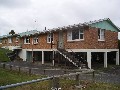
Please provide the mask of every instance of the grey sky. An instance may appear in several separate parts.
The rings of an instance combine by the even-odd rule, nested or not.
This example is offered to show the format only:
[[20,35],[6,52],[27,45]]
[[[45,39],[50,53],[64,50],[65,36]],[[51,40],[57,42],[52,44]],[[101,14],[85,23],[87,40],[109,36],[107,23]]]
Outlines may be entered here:
[[23,32],[23,31],[32,30],[37,28],[38,31],[40,31],[44,29],[44,27],[48,27],[46,28],[49,29],[63,26],[75,24],[89,21],[101,19],[106,18],[110,18],[113,22],[115,24],[120,27],[120,14],[119,10],[120,6],[120,0],[58,0],[60,1],[56,0],[0,0],[0,35],[8,34],[10,30],[14,29],[16,33]]

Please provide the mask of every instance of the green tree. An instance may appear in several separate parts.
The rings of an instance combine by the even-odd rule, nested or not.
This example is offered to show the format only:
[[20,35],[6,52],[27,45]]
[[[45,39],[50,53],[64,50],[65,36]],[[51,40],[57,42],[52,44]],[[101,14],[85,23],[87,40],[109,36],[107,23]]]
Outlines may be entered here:
[[16,31],[12,30],[8,33],[14,35],[16,33],[14,32]]

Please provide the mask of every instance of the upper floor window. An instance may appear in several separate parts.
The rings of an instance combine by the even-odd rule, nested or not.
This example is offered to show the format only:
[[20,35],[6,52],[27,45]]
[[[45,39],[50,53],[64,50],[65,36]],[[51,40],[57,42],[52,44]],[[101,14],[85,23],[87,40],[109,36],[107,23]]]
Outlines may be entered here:
[[24,44],[29,44],[30,43],[30,39],[31,38],[27,37],[25,38],[24,39]]
[[38,37],[34,37],[34,41],[33,39],[34,44],[38,43]]
[[18,42],[19,40],[18,36],[17,38],[16,36],[16,41],[14,42]]
[[48,33],[47,36],[47,43],[49,43],[53,42],[53,33]]
[[105,30],[103,29],[98,29],[98,40],[100,40],[104,41],[105,39]]
[[68,41],[73,40],[71,41],[84,40],[84,30],[83,29],[79,29],[77,30],[69,30],[67,33],[67,37]]
[[12,43],[12,38],[8,38],[8,43]]

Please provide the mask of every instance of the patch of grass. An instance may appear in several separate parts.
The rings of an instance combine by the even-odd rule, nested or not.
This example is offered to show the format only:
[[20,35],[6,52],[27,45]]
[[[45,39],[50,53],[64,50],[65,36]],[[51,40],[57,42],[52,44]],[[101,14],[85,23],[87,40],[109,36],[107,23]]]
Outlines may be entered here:
[[115,84],[101,83],[92,83],[88,84],[88,86],[83,90],[120,90],[120,84]]
[[0,60],[1,62],[5,62],[10,61],[10,60],[6,54],[6,53],[11,52],[13,52],[11,50],[0,48]]
[[19,73],[15,71],[12,71],[0,68],[0,86],[10,84],[21,82],[30,80],[40,78],[42,77],[34,75],[29,76],[28,74],[24,73]]

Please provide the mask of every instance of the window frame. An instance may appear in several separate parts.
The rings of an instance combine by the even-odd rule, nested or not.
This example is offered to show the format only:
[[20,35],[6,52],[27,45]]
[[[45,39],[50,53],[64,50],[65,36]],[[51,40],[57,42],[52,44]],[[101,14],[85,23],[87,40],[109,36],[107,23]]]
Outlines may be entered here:
[[12,43],[12,38],[10,36],[8,39],[8,43]]
[[98,41],[105,41],[105,29],[100,29],[99,27],[98,32]]
[[33,44],[38,44],[39,42],[38,36],[35,36],[33,39]]
[[16,36],[16,42],[15,40],[16,44],[19,40],[18,36],[17,38]]
[[[25,37],[24,40],[24,44],[30,44],[30,37]],[[28,39],[28,43],[27,41]]]
[[[53,34],[53,33],[47,33],[47,43],[55,42],[54,41],[53,37],[54,39]],[[52,40],[52,41],[51,42],[51,40]]]
[[[78,36],[78,39],[73,39],[73,32],[76,30],[68,30],[67,33],[67,41],[83,41],[84,39],[84,29],[78,29],[77,29],[79,33],[78,34],[79,38]],[[81,37],[82,34],[82,39]],[[82,32],[80,31],[82,30]]]

